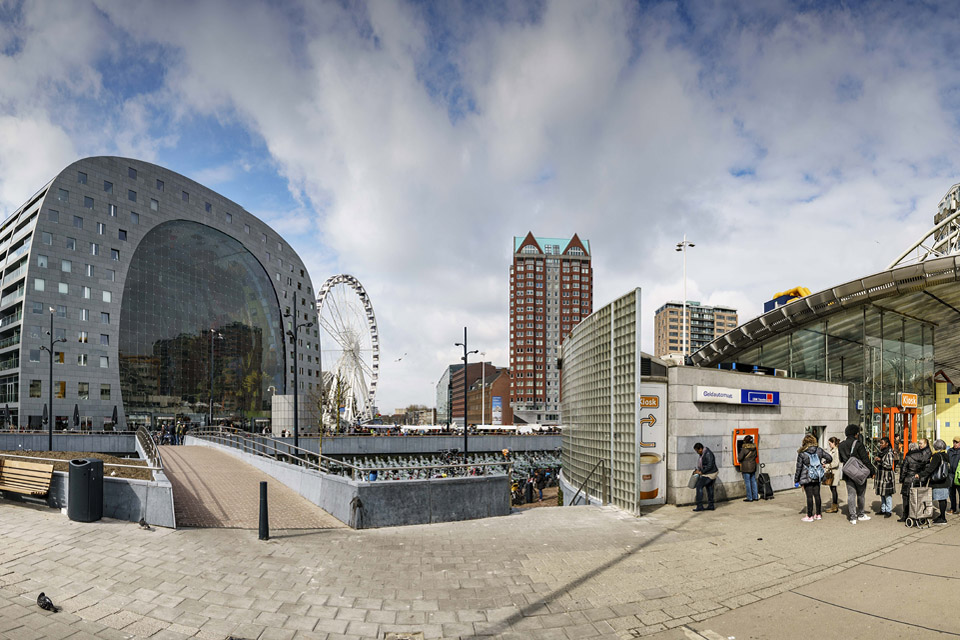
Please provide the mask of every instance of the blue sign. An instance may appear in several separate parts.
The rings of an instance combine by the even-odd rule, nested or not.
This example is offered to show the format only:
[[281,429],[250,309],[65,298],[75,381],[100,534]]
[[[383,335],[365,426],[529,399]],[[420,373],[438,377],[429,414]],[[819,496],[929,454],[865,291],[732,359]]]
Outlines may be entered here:
[[779,392],[773,391],[768,391],[741,389],[741,398],[740,403],[750,405],[767,405],[774,406],[779,405]]

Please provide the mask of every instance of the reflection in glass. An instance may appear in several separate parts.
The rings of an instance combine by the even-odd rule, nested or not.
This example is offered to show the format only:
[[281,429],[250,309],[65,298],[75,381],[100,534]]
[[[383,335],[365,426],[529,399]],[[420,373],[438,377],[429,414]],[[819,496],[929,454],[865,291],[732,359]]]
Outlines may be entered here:
[[[163,223],[149,232],[135,251],[125,283],[121,308],[119,344],[121,393],[127,416],[189,416],[195,421],[204,421],[211,395],[211,364],[213,371],[214,416],[235,419],[269,415],[271,395],[267,388],[283,389],[283,357],[280,308],[271,282],[259,261],[236,240],[205,225],[184,220]],[[211,330],[215,329],[224,338],[216,340],[211,363]]]

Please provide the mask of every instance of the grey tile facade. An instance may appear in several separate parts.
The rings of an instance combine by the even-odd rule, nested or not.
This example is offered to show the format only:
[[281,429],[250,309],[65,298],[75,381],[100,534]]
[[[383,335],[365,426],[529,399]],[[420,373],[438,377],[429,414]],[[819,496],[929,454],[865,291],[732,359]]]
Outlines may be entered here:
[[[75,404],[85,427],[99,430],[109,423],[116,405],[121,425],[127,425],[120,376],[121,309],[129,266],[143,239],[160,224],[176,220],[198,223],[234,239],[257,260],[272,284],[274,299],[265,302],[276,307],[279,317],[292,307],[295,294],[300,322],[314,322],[313,327],[300,333],[299,381],[304,393],[320,380],[315,291],[302,261],[277,232],[236,203],[182,175],[143,161],[114,157],[92,157],[74,162],[0,225],[0,253],[4,262],[2,293],[0,300],[0,403],[9,404],[15,422],[22,426],[37,425],[48,397],[49,358],[39,347],[48,344],[52,308],[56,336],[67,340],[53,349],[64,354],[55,360],[53,376],[55,391],[63,383],[66,397],[54,399],[54,412],[60,425],[71,424]],[[276,395],[293,392],[293,344],[286,337],[283,344],[274,345],[282,355],[284,379]],[[290,324],[286,317],[275,335],[283,337]],[[88,395],[82,398],[82,383],[87,383]],[[265,395],[267,417],[270,394]]]

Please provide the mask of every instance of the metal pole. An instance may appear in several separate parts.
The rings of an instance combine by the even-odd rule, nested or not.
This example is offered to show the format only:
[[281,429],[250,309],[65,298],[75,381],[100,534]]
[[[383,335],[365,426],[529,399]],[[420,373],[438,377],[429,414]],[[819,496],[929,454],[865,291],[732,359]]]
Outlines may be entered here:
[[687,308],[686,270],[686,237],[684,233],[683,240],[683,297],[683,321],[683,352],[682,356],[683,364],[686,365],[686,358],[688,350],[688,341]]
[[467,375],[468,365],[467,338],[467,327],[464,327],[464,340],[463,344],[464,354],[463,358],[464,362],[464,382],[463,386],[464,390],[464,398],[463,402],[464,414],[464,460],[465,462],[468,450],[468,433],[467,410],[468,406],[467,399]]
[[210,384],[209,395],[208,418],[208,426],[213,427],[213,399],[214,397],[213,393],[214,377],[214,340],[215,330],[211,328],[210,333]]
[[53,327],[54,318],[53,311],[51,307],[50,320],[50,340],[49,355],[50,359],[49,368],[49,390],[48,388],[50,414],[48,424],[48,451],[52,452],[53,436],[53,425],[55,420],[53,406],[53,380],[54,338],[54,325]]
[[299,319],[297,313],[297,295],[294,291],[293,302],[293,313],[294,317],[292,338],[294,351],[294,426],[293,430],[294,436],[294,446],[299,447],[298,426],[298,350],[297,341],[299,325],[298,325]]
[[259,524],[259,540],[269,540],[268,504],[267,497],[267,481],[260,481],[260,501]]
[[482,363],[481,387],[482,397],[481,406],[482,410],[481,425],[485,424],[485,353],[481,353]]

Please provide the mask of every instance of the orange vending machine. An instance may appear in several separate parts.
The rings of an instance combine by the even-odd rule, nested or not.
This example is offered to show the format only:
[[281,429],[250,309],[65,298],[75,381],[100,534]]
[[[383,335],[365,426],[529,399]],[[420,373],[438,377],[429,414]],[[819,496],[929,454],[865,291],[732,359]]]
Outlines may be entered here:
[[732,448],[734,465],[739,467],[739,460],[742,446],[742,442],[745,437],[749,435],[753,437],[753,441],[757,448],[757,461],[759,470],[759,456],[760,452],[759,441],[759,428],[740,428],[733,431],[733,444]]

